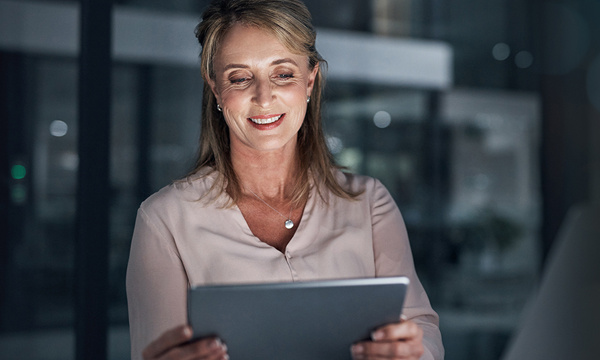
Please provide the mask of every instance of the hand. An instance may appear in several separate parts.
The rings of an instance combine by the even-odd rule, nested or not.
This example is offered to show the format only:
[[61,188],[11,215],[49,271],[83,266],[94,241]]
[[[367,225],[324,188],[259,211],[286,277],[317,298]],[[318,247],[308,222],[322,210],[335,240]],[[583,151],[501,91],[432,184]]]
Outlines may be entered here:
[[142,353],[144,360],[228,360],[227,349],[220,339],[216,338],[207,338],[192,342],[189,342],[193,335],[189,326],[182,325],[165,332],[146,347]]
[[372,333],[372,341],[368,341],[360,342],[352,346],[352,351],[353,359],[360,360],[407,359],[417,360],[424,354],[423,339],[423,331],[416,323],[406,320],[401,322],[386,325],[378,329]]

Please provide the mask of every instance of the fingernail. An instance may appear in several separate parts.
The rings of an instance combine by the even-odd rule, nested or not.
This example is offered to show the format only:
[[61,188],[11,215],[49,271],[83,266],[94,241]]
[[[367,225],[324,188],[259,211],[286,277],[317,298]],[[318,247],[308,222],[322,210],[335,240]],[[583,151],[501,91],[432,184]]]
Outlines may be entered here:
[[220,339],[215,339],[210,343],[209,347],[214,349],[215,348],[221,347],[221,349],[223,345]]
[[192,332],[191,328],[189,326],[185,326],[187,327],[184,327],[183,332],[184,336],[187,337],[191,337],[193,335]]
[[351,352],[356,355],[359,355],[363,353],[364,351],[364,347],[360,344],[356,344],[351,347]]
[[225,352],[227,351],[227,347],[225,343],[219,338],[217,338],[210,344],[211,348],[219,348],[223,351]]
[[376,341],[381,340],[384,338],[384,333],[381,331],[374,331],[376,332],[372,332],[371,335],[372,340]]
[[408,317],[406,315],[402,314],[400,318],[401,318],[401,321],[407,321],[408,319]]

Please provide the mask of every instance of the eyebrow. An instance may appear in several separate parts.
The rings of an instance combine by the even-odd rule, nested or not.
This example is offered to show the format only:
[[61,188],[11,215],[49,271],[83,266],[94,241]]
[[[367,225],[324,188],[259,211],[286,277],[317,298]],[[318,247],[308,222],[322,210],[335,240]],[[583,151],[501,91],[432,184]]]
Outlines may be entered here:
[[295,61],[290,58],[285,58],[277,60],[276,60],[271,63],[271,65],[277,65],[285,63],[290,63],[296,66],[298,66],[298,65]]
[[249,66],[242,64],[229,64],[225,66],[223,70],[225,71],[234,68],[249,68]]
[[[273,61],[270,66],[277,65],[286,63],[290,63],[296,66],[298,66],[298,65],[293,59],[289,58],[281,58],[283,59],[278,59]],[[233,63],[225,66],[223,70],[225,71],[233,68],[237,68],[248,69],[249,67],[248,65],[242,64],[237,64]]]

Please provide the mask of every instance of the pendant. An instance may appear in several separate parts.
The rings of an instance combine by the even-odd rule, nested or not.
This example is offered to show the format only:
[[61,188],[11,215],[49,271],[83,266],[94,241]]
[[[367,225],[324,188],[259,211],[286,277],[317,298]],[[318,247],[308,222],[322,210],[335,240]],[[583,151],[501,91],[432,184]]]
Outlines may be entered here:
[[285,227],[288,229],[292,229],[294,225],[293,221],[289,219],[285,221]]

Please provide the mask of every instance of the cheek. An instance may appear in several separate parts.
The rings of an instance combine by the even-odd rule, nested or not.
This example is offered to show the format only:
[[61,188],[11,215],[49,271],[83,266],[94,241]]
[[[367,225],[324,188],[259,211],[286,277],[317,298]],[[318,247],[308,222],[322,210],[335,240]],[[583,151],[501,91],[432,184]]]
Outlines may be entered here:
[[281,96],[285,98],[290,104],[298,104],[298,106],[306,104],[307,96],[307,87],[303,84],[293,84],[283,92]]
[[243,102],[232,101],[232,99],[228,99],[230,100],[225,102],[224,101],[223,114],[228,124],[237,120],[242,117],[245,117],[246,112],[243,106]]
[[223,115],[229,131],[233,131],[235,133],[239,134],[242,128],[243,128],[242,121],[245,121],[245,119],[242,119],[238,112],[237,112],[229,106],[223,109]]
[[240,108],[249,102],[248,96],[242,92],[236,91],[224,91],[221,96],[222,106],[226,108],[231,111],[238,111],[242,109]]

